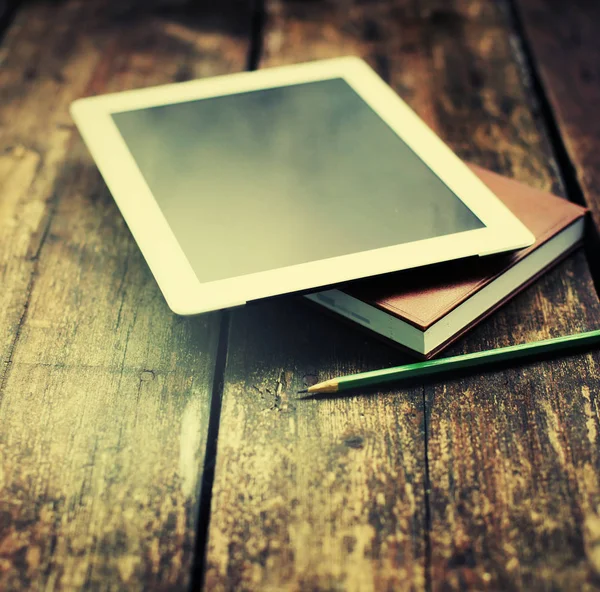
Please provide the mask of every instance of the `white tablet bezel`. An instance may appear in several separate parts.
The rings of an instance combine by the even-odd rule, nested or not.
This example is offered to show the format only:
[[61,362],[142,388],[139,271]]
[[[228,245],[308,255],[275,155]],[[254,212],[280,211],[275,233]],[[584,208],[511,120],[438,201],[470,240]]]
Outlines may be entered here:
[[[71,104],[71,113],[100,171],[172,310],[182,316],[240,305],[252,300],[325,286],[360,278],[473,255],[482,255],[528,246],[535,240],[529,231],[487,187],[365,62],[355,56],[248,72],[80,99]],[[153,196],[112,118],[113,113],[326,79],[343,78],[366,102],[467,206],[485,224],[485,228],[306,263],[205,283],[199,281]]]

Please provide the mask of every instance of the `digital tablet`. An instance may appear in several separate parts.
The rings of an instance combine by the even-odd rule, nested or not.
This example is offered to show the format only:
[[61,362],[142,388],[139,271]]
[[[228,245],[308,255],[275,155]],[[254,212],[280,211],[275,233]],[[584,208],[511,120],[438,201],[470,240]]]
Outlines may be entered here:
[[352,57],[281,67],[81,99],[72,104],[71,113],[91,153],[173,312],[186,315],[239,305],[260,298],[332,285],[350,280],[475,255],[482,255],[528,246],[535,239],[524,226],[363,60]]

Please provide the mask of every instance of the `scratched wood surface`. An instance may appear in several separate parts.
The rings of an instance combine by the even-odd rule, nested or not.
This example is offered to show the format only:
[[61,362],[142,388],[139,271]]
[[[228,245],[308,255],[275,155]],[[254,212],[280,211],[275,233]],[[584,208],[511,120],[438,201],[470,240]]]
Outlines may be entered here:
[[[259,38],[250,43],[251,4],[234,1],[183,7],[181,2],[68,2],[34,2],[21,9],[1,49],[0,100],[0,483],[0,589],[173,589],[188,585],[219,327],[219,314],[184,320],[171,315],[67,114],[68,103],[78,96],[241,70],[256,51]],[[205,581],[209,590],[597,589],[600,579],[600,491],[598,483],[598,354],[589,354],[478,377],[324,400],[297,400],[295,390],[317,379],[406,361],[398,352],[290,298],[233,311],[231,318]],[[540,187],[565,192],[537,111],[505,5],[477,0],[391,0],[387,2],[288,2],[269,0],[260,67],[345,54],[363,55],[462,156]],[[597,327],[600,313],[584,256],[579,252],[454,347],[456,353]]]
[[[356,396],[315,401],[296,400],[293,393],[306,383],[351,371],[402,362],[401,356],[311,310],[300,312],[301,304],[282,301],[235,312],[232,317],[209,538],[207,590],[546,589],[597,588],[599,530],[597,429],[598,353],[480,376]],[[267,1],[267,26],[263,40],[262,66],[349,54],[363,55],[462,156],[539,187],[564,192],[547,135],[536,115],[529,80],[502,5],[475,0],[312,3]],[[580,251],[453,348],[453,354],[573,332],[599,326],[600,310],[584,255]]]
[[3,43],[0,76],[0,554],[0,590],[167,589],[185,586],[190,577],[215,354],[219,329],[219,314],[183,320],[170,312],[67,113],[69,103],[80,96],[244,69],[248,47],[246,14],[223,24],[219,14],[187,15],[187,26],[182,25],[176,14],[156,15],[146,6],[71,0],[62,3],[36,2],[23,6]]
[[[426,583],[425,427],[421,387],[404,391],[402,398],[391,392],[364,397],[333,398],[326,400],[297,400],[296,391],[326,374],[339,374],[403,363],[408,358],[345,325],[312,310],[301,302],[287,299],[238,310],[232,314],[209,535],[205,585],[207,590],[372,590],[425,589]],[[368,8],[353,4],[267,2],[261,67],[351,54],[369,56],[373,44],[352,30],[356,26],[363,30],[365,12],[379,20],[379,6]]]
[[526,43],[530,51],[563,142],[575,172],[576,181],[579,185],[587,204],[591,209],[597,226],[600,226],[600,158],[598,154],[598,139],[600,135],[600,119],[589,115],[600,108],[600,41],[598,35],[598,24],[600,20],[600,3],[586,0],[576,0],[566,3],[555,0],[515,0],[516,12],[523,25]]
[[[431,569],[432,589],[596,589],[598,585],[598,474],[597,433],[598,353],[594,353],[426,387],[428,444]],[[506,15],[490,2],[453,2],[427,27],[428,53],[434,57],[430,79],[437,130],[463,155],[534,185],[562,192],[548,140],[537,118],[531,88],[518,65],[523,63],[508,33]],[[582,252],[565,262],[456,347],[455,351],[493,347],[596,328],[600,325],[598,302]]]

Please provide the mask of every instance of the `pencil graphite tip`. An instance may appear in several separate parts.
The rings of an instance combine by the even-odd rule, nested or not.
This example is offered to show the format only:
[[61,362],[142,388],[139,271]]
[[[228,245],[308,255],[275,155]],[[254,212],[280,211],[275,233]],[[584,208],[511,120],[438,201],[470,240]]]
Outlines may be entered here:
[[297,391],[298,394],[307,393],[308,393],[308,389],[304,389]]

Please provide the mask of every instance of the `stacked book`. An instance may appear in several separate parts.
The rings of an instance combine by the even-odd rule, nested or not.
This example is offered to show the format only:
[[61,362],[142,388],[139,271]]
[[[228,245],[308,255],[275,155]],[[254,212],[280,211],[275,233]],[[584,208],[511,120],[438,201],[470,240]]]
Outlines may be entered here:
[[506,205],[536,235],[535,243],[527,248],[513,252],[483,257],[476,257],[445,263],[432,267],[404,271],[354,282],[342,288],[328,290],[306,295],[312,302],[333,312],[400,346],[420,358],[431,358],[530,284],[577,247],[583,239],[585,209],[563,199],[472,165],[472,169]]

